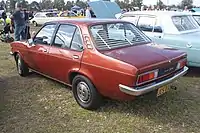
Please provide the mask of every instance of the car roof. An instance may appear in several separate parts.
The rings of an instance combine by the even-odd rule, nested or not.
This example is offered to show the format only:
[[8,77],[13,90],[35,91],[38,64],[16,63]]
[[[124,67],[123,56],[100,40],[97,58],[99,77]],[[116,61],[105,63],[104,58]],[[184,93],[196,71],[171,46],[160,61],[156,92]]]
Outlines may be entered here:
[[75,24],[79,25],[83,24],[88,25],[92,25],[100,23],[105,23],[120,22],[128,22],[123,20],[117,19],[103,19],[91,18],[93,19],[89,18],[79,18],[77,19],[70,19],[62,20],[47,22],[48,23],[56,23],[65,24],[65,23],[67,24],[72,23],[70,24]]
[[186,12],[172,11],[134,11],[130,12],[127,12],[123,14],[126,15],[139,14],[137,15],[142,14],[140,15],[144,14],[145,16],[145,14],[157,16],[163,16],[163,15],[171,17],[174,16],[190,15],[192,14],[188,12]]

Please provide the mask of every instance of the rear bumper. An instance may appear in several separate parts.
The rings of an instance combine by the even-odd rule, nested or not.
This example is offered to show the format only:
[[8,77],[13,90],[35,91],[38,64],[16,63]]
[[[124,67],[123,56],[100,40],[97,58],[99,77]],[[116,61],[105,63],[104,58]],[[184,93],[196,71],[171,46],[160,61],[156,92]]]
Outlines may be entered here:
[[185,66],[183,70],[184,71],[182,71],[174,76],[168,79],[152,85],[150,85],[146,87],[138,89],[136,87],[135,89],[121,84],[119,84],[120,91],[121,91],[127,94],[135,96],[139,96],[155,90],[161,87],[171,83],[187,73],[188,69],[189,68]]

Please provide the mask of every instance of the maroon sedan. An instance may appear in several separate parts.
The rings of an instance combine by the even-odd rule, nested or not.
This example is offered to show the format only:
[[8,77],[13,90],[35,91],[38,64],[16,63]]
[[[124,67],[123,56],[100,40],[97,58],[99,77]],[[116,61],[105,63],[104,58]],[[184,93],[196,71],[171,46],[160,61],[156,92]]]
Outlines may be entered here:
[[140,96],[150,92],[157,92],[158,97],[169,90],[169,84],[186,73],[188,69],[185,65],[186,63],[186,54],[181,51],[173,49],[160,45],[155,44],[131,23],[120,20],[92,19],[84,19],[70,20],[72,19],[64,21],[49,22],[44,25],[36,34],[33,38],[27,41],[17,42],[13,42],[11,45],[12,49],[11,50],[17,65],[18,73],[22,76],[26,76],[29,74],[30,70],[65,84],[72,86],[73,95],[80,106],[86,109],[96,109],[100,106],[104,97],[121,100],[131,100],[138,96]]

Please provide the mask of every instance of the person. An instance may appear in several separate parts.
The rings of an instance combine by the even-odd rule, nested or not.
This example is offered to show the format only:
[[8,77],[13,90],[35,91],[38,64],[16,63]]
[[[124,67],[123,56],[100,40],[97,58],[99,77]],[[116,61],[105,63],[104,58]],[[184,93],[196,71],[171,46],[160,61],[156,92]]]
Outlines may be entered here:
[[4,26],[6,26],[6,22],[7,16],[5,11],[2,12],[2,17],[4,21]]
[[25,21],[25,39],[30,39],[31,37],[30,32],[29,19],[29,12],[26,11],[26,9],[24,9]]
[[189,12],[187,5],[186,7],[185,5],[183,13],[184,12]]
[[92,17],[91,14],[90,10],[91,10],[89,6],[88,6],[86,10],[86,18],[91,18]]
[[26,27],[25,22],[25,15],[23,10],[22,9],[22,5],[21,3],[17,3],[16,5],[17,7],[16,11],[15,11],[11,17],[11,18],[14,22],[14,37],[15,41],[18,41],[26,39],[25,30]]

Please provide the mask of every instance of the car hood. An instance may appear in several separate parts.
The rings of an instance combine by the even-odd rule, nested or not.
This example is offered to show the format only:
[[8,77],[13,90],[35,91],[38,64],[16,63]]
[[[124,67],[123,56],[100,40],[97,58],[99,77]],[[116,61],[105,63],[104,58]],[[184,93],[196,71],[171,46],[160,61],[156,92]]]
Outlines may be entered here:
[[122,12],[121,11],[121,10],[117,3],[108,1],[91,1],[93,2],[88,2],[89,6],[91,7],[93,12],[94,12],[97,18],[116,18],[115,15]]
[[147,67],[149,67],[149,69],[153,69],[153,67],[158,67],[158,64],[163,63],[163,64],[166,63],[172,62],[179,57],[179,59],[181,55],[184,55],[184,52],[174,49],[167,47],[163,45],[159,45],[150,43],[151,44],[140,45],[127,47],[113,50],[104,52],[102,52],[103,54],[130,64],[134,66],[139,70],[148,69]]

